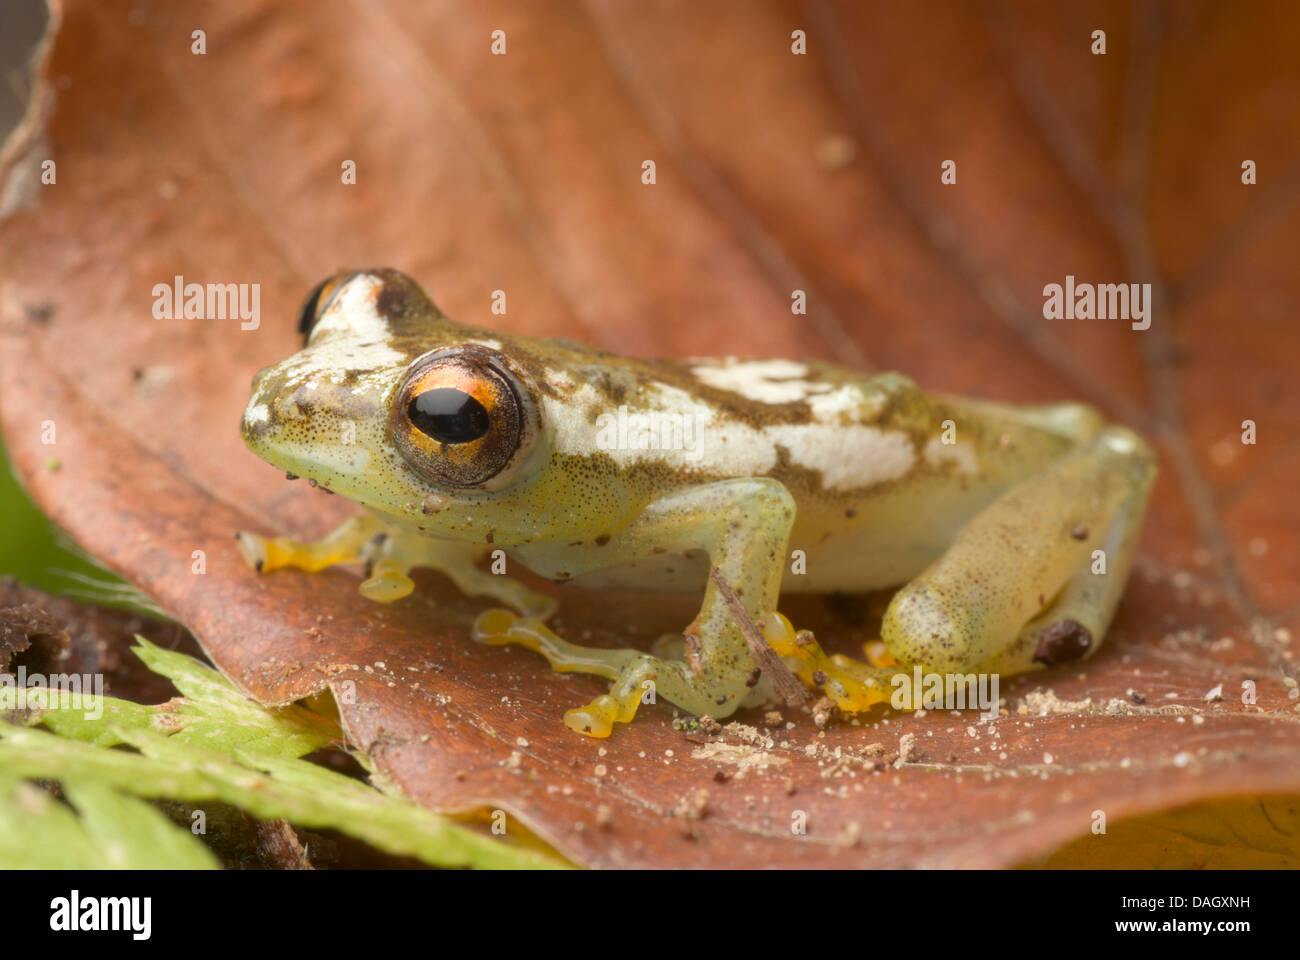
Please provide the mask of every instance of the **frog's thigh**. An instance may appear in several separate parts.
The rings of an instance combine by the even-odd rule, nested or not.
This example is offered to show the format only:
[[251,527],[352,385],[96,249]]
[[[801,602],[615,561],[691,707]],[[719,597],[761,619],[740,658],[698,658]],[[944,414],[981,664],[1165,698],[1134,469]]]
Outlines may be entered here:
[[554,598],[531,590],[517,580],[503,574],[494,574],[479,568],[475,563],[483,547],[465,542],[429,538],[390,526],[369,557],[368,577],[359,588],[362,595],[379,602],[390,602],[409,595],[415,587],[408,574],[413,567],[428,567],[443,573],[466,595],[491,597],[510,606],[524,615],[547,619],[559,605]]
[[300,541],[288,538],[265,538],[247,531],[237,534],[238,546],[245,560],[259,573],[284,568],[295,568],[314,573],[333,565],[360,562],[363,558],[364,550],[373,538],[387,529],[387,525],[369,514],[352,517],[321,539],[314,541]]
[[[570,645],[543,627],[491,610],[476,623],[476,637],[490,643],[516,642],[545,654],[557,670],[593,673],[613,679],[610,693],[582,709],[567,712],[566,724],[582,733],[607,737],[614,722],[630,722],[651,680],[656,694],[693,713],[727,716],[740,706],[755,684],[754,665],[739,626],[710,578],[699,614],[687,629],[686,661],[669,660],[636,651],[587,648]],[[776,608],[786,547],[795,512],[794,500],[781,483],[767,478],[745,478],[709,484],[676,493],[651,505],[633,524],[616,534],[600,552],[603,565],[616,565],[670,553],[703,548],[754,619]]]
[[[1123,427],[1109,427],[1075,451],[1018,484],[970,520],[943,556],[893,598],[882,625],[882,635],[891,654],[903,664],[919,664],[935,672],[964,672],[975,665],[1010,673],[1082,656],[1095,650],[1108,626],[1130,570],[1147,498],[1155,473],[1155,455],[1139,436]],[[1093,572],[1096,550],[1105,551],[1105,574]]]
[[1103,527],[1087,530],[1087,554],[1082,563],[1076,567],[1056,598],[1019,632],[1014,642],[980,667],[984,672],[1010,675],[1093,655],[1100,646],[1125,588],[1137,549],[1148,497],[1155,477],[1155,456],[1146,443],[1132,431],[1114,427],[1101,436],[1102,453],[1117,474],[1118,493],[1112,513],[1103,519]]

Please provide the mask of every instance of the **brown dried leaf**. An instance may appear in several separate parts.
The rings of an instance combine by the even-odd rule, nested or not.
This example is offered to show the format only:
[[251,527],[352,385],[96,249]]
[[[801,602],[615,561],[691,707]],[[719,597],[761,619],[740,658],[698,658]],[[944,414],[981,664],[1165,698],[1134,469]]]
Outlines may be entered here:
[[[553,5],[210,4],[84,2],[69,3],[44,73],[52,111],[6,157],[11,199],[29,202],[1,226],[4,428],[13,459],[42,505],[79,540],[192,628],[217,664],[260,701],[281,704],[352,680],[356,699],[341,708],[349,734],[407,794],[444,811],[501,806],[580,862],[595,865],[1003,866],[1034,858],[1087,831],[1098,808],[1114,819],[1228,794],[1300,791],[1300,717],[1282,679],[1296,674],[1287,638],[1300,620],[1300,523],[1296,324],[1300,64],[1288,49],[1298,15],[1290,4],[1140,6],[779,4]],[[509,288],[509,330],[574,337],[627,353],[815,356],[912,373],[925,387],[1016,400],[1086,399],[1156,439],[1163,459],[1138,568],[1108,644],[1093,662],[1005,684],[1009,715],[991,723],[941,713],[816,728],[807,713],[785,709],[795,728],[764,732],[761,710],[711,736],[679,733],[662,705],[600,743],[567,732],[559,713],[600,690],[594,679],[551,674],[539,656],[469,643],[468,626],[481,607],[429,574],[414,597],[386,608],[362,600],[349,573],[250,575],[234,550],[238,528],[317,535],[349,513],[349,505],[287,484],[243,449],[236,429],[251,373],[293,350],[292,316],[312,283],[341,266],[395,265],[422,281],[451,316],[491,326],[490,291]],[[1094,282],[1153,281],[1158,301],[1151,330],[1134,333],[1125,322],[1041,320],[1042,286],[1071,274]],[[623,596],[596,605],[565,590],[559,630],[608,644],[682,627],[691,603]],[[260,282],[263,324],[153,319],[151,289],[178,274],[199,282]],[[792,619],[846,650],[861,633],[816,600],[790,603]],[[11,186],[46,157],[57,160],[57,185]],[[57,423],[59,470],[40,441],[42,421]],[[808,317],[790,315],[793,289],[809,291]],[[489,55],[491,30],[507,31],[509,55]],[[808,31],[808,56],[790,55],[791,30]],[[1091,30],[1107,30],[1108,54],[1089,54]],[[1242,160],[1257,161],[1260,185],[1240,184]],[[944,159],[957,160],[958,185],[939,184]],[[1258,704],[1240,703],[1241,680],[1258,682]],[[1258,423],[1257,445],[1238,442],[1243,419]],[[342,161],[357,162],[357,186],[339,183]],[[643,160],[657,161],[657,185],[640,184]],[[189,52],[195,28],[206,30],[207,54]],[[206,575],[191,574],[193,550],[206,552]]]

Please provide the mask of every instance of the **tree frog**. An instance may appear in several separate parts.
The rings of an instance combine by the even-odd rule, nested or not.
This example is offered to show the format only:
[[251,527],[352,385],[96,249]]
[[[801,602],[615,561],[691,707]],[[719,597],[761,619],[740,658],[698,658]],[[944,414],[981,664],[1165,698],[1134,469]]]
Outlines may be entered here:
[[[1091,656],[1107,631],[1132,563],[1155,468],[1153,451],[1139,435],[1077,402],[1022,407],[923,391],[901,373],[867,375],[821,361],[625,358],[568,340],[511,335],[457,323],[443,315],[416,282],[392,268],[337,273],[314,289],[300,314],[303,349],[256,375],[241,427],[247,446],[272,465],[361,504],[366,511],[315,543],[239,533],[241,552],[258,571],[363,562],[368,572],[359,590],[375,602],[394,602],[412,592],[411,567],[434,567],[465,592],[504,604],[480,614],[473,631],[480,643],[518,643],[546,656],[556,670],[594,674],[612,682],[608,693],[564,714],[570,729],[603,738],[656,694],[690,713],[721,718],[771,696],[777,679],[802,681],[850,713],[889,700],[899,672],[1014,674]],[[480,564],[492,550],[546,579],[586,587],[703,592],[699,612],[680,634],[661,638],[649,650],[593,648],[566,641],[545,625],[557,602]],[[899,585],[864,661],[826,653],[778,612],[780,591],[861,592]]]

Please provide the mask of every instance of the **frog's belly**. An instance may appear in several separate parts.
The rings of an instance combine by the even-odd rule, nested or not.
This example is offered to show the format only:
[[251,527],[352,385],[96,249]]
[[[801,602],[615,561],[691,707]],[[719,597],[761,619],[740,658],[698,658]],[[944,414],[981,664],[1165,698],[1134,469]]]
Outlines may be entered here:
[[[786,567],[782,583],[782,592],[818,593],[866,591],[902,584],[916,576],[943,551],[941,547],[919,546],[912,542],[891,544],[873,540],[869,546],[852,537],[825,541],[821,546],[809,548],[803,561],[793,557]],[[576,576],[567,582],[586,589],[602,590],[609,589],[680,593],[701,593],[705,587],[709,572],[708,557],[700,551],[688,556],[667,554],[628,564],[595,570]]]
[[[967,520],[995,497],[998,491],[991,487],[974,487],[958,492],[921,487],[885,496],[860,498],[851,509],[843,503],[800,503],[799,518],[790,538],[782,582],[782,592],[816,593],[869,591],[904,584],[917,576],[944,552]],[[662,592],[703,592],[709,572],[708,557],[702,550],[686,555],[653,556],[633,563],[589,571],[575,577],[570,583],[592,589],[620,589]]]
[[708,557],[702,553],[690,556],[666,554],[624,565],[602,568],[578,575],[566,582],[586,589],[601,590],[625,590],[674,593],[702,593],[709,573]]

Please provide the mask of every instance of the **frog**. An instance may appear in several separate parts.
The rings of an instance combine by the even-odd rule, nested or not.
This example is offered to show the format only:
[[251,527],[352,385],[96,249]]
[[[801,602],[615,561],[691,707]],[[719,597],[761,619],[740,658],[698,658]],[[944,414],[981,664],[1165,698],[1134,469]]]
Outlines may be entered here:
[[[570,339],[533,337],[459,323],[444,315],[417,281],[390,267],[336,272],[312,289],[297,318],[302,349],[255,374],[241,429],[247,448],[271,465],[364,508],[318,541],[239,532],[239,552],[257,572],[364,564],[360,594],[378,603],[396,603],[414,591],[411,569],[424,566],[445,574],[462,593],[489,601],[472,626],[473,641],[491,645],[515,644],[543,655],[555,671],[585,673],[609,681],[608,691],[564,713],[564,723],[576,733],[602,739],[660,697],[689,714],[720,720],[797,688],[851,716],[897,703],[900,675],[1011,676],[1085,660],[1101,647],[1131,571],[1157,466],[1154,450],[1139,433],[1074,400],[1022,405],[928,391],[900,372],[866,373],[822,359],[686,358],[649,359],[621,356]],[[683,629],[641,647],[609,648],[573,643],[547,625],[559,606],[544,581],[593,590],[630,589],[701,595],[699,611]],[[875,638],[865,638],[862,658],[826,652],[809,631],[796,630],[778,608],[782,592],[859,593],[894,589]],[[511,572],[521,567],[541,578],[531,586]]]

